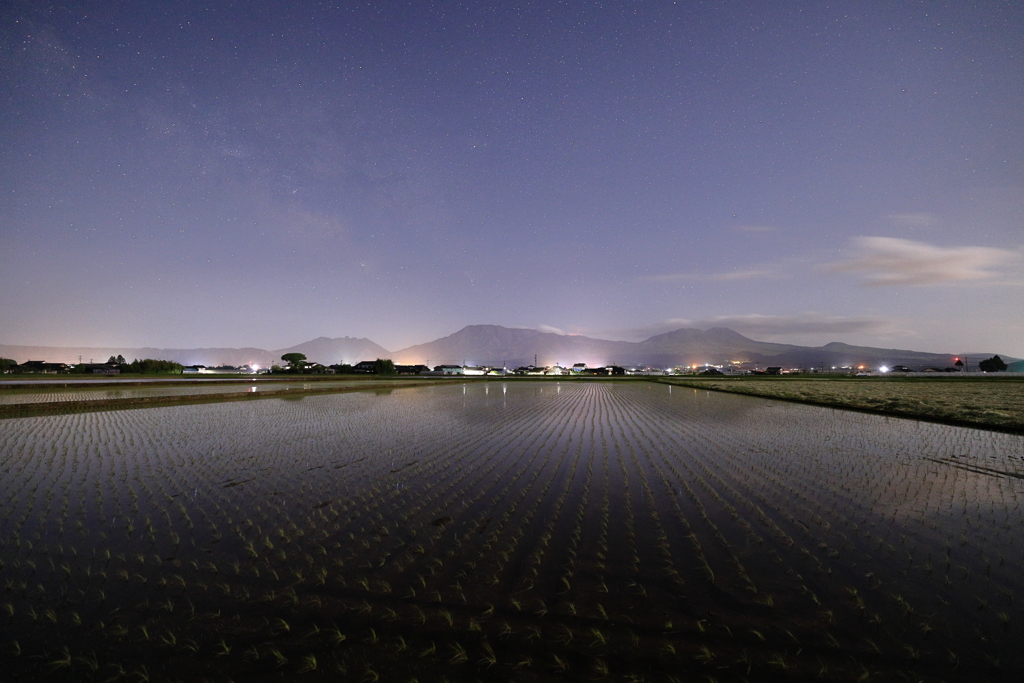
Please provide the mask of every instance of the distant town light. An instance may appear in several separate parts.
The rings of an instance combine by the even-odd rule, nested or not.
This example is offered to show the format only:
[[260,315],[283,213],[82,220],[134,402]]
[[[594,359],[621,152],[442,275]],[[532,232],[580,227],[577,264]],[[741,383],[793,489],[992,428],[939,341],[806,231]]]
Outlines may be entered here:
[[879,368],[879,372],[884,373],[890,372],[889,371],[890,369],[886,366],[882,366]]

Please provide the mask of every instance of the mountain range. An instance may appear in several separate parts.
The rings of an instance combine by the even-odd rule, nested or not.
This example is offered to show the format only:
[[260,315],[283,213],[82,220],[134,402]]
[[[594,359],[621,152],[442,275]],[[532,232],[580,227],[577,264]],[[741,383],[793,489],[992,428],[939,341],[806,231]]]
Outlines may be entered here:
[[281,356],[286,353],[296,352],[305,354],[309,360],[328,364],[343,363],[354,364],[363,360],[390,357],[390,352],[369,339],[346,337],[332,338],[321,337],[291,347],[274,351],[258,348],[208,348],[180,349],[145,347],[60,347],[0,345],[0,356],[23,362],[27,360],[45,360],[51,362],[75,363],[80,362],[105,362],[109,357],[121,355],[127,360],[150,358],[175,361],[184,365],[229,366],[257,365],[263,367],[281,363]]
[[[755,341],[725,327],[702,330],[685,328],[654,336],[640,342],[609,341],[576,335],[564,335],[528,329],[515,329],[492,325],[471,325],[445,338],[393,352],[392,357],[396,363],[457,364],[481,364],[513,367],[530,364],[545,365],[559,364],[565,366],[582,361],[592,367],[606,365],[665,367],[734,361],[744,361],[770,366],[804,367],[865,365],[950,366],[954,355],[895,349],[853,346],[836,341],[821,347],[812,347]],[[970,354],[964,357],[972,364],[993,354]]]
[[[231,348],[168,349],[159,348],[14,346],[0,344],[0,356],[23,362],[27,360],[73,363],[79,360],[101,362],[112,356],[122,355],[128,360],[147,358],[171,360],[188,365],[257,365],[264,367],[280,362],[281,355],[292,352],[304,353],[310,361],[331,364],[388,358],[402,364],[465,364],[515,367],[528,364],[570,366],[581,361],[592,367],[607,365],[666,367],[745,360],[754,364],[804,367],[897,364],[918,368],[923,366],[950,367],[954,355],[859,346],[833,342],[817,348],[752,340],[728,328],[681,329],[648,338],[640,342],[615,341],[491,325],[470,325],[447,337],[392,352],[366,338],[321,337],[285,349]],[[960,356],[971,365],[994,354],[971,353]]]

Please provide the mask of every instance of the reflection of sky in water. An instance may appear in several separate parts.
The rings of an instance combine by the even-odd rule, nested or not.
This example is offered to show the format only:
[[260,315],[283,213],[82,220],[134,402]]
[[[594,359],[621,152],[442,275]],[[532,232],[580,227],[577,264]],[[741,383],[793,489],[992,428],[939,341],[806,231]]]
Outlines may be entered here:
[[[0,498],[13,504],[0,519],[0,553],[12,575],[34,581],[55,580],[93,588],[94,576],[33,573],[40,548],[74,545],[82,559],[92,550],[114,553],[113,573],[124,565],[148,580],[131,584],[136,592],[150,591],[159,571],[182,575],[199,612],[215,612],[228,597],[207,589],[213,581],[266,596],[290,588],[302,597],[322,589],[292,577],[324,570],[370,601],[380,597],[358,583],[368,565],[388,584],[387,604],[407,616],[393,595],[426,588],[416,576],[456,604],[499,605],[515,594],[524,602],[573,600],[581,614],[629,614],[652,662],[667,619],[691,625],[695,614],[710,614],[734,630],[757,628],[774,647],[791,647],[793,638],[779,636],[779,622],[807,643],[821,636],[823,610],[833,613],[844,648],[835,657],[863,654],[851,643],[871,636],[886,653],[872,662],[900,661],[907,643],[936,667],[951,648],[980,660],[977,631],[1004,654],[1004,666],[1019,669],[1021,655],[1006,646],[1019,636],[996,619],[1016,581],[1024,538],[1021,471],[1024,437],[662,385],[639,383],[455,383],[444,386],[307,396],[300,401],[264,400],[4,420],[0,443],[6,476],[0,479]],[[324,547],[323,556],[282,547],[298,530]],[[347,615],[361,632],[377,626],[375,609]],[[234,561],[246,567],[258,552],[260,576],[223,571]],[[161,550],[143,565],[133,560],[140,543]],[[67,497],[62,505],[39,504],[51,490]],[[878,615],[890,636],[883,640],[867,618]],[[499,562],[501,549],[536,562]],[[865,612],[852,607],[851,588],[868,603]],[[213,652],[221,634],[212,634],[199,652]],[[82,526],[68,526],[65,507],[81,517]],[[567,586],[559,581],[566,567],[579,567]],[[14,593],[17,614],[29,608],[25,596]],[[713,566],[713,580],[702,573],[697,557]],[[665,582],[669,565],[686,581]],[[894,595],[918,610],[909,619]],[[204,571],[210,555],[217,557],[217,574]],[[161,620],[187,618],[177,611],[158,614]],[[41,634],[49,622],[36,620],[31,627]],[[317,603],[316,620],[332,607]],[[58,599],[56,589],[34,600]],[[182,560],[168,569],[162,557]],[[144,526],[155,519],[152,539]],[[759,601],[774,595],[774,608]]]
[[[64,387],[30,392],[20,391],[0,392],[0,405],[51,402],[99,400],[168,396],[184,396],[237,393],[252,393],[258,390],[257,386],[247,384],[219,384],[215,385],[120,387],[115,389],[99,387],[92,388],[72,389]],[[316,382],[276,382],[262,384],[262,391],[269,391],[293,389],[319,389],[342,388],[366,383],[358,381]]]

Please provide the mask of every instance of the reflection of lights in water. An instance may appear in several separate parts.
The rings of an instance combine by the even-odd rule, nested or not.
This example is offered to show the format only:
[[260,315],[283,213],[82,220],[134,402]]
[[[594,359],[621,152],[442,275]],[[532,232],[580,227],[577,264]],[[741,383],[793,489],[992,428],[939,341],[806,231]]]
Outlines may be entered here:
[[253,393],[257,392],[257,388],[256,386],[253,386],[249,388],[249,393]]
[[489,395],[489,386],[485,385],[485,395]]

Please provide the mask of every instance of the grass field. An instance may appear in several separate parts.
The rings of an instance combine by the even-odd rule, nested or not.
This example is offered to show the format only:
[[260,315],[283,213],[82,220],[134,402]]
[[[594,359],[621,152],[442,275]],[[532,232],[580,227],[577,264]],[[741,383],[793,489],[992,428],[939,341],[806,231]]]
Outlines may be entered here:
[[812,379],[783,377],[773,378],[744,377],[726,378],[672,378],[661,380],[672,384],[762,397],[796,401],[948,423],[994,428],[1019,433],[1024,432],[1024,380],[1015,378],[942,379],[922,378],[830,378]]

